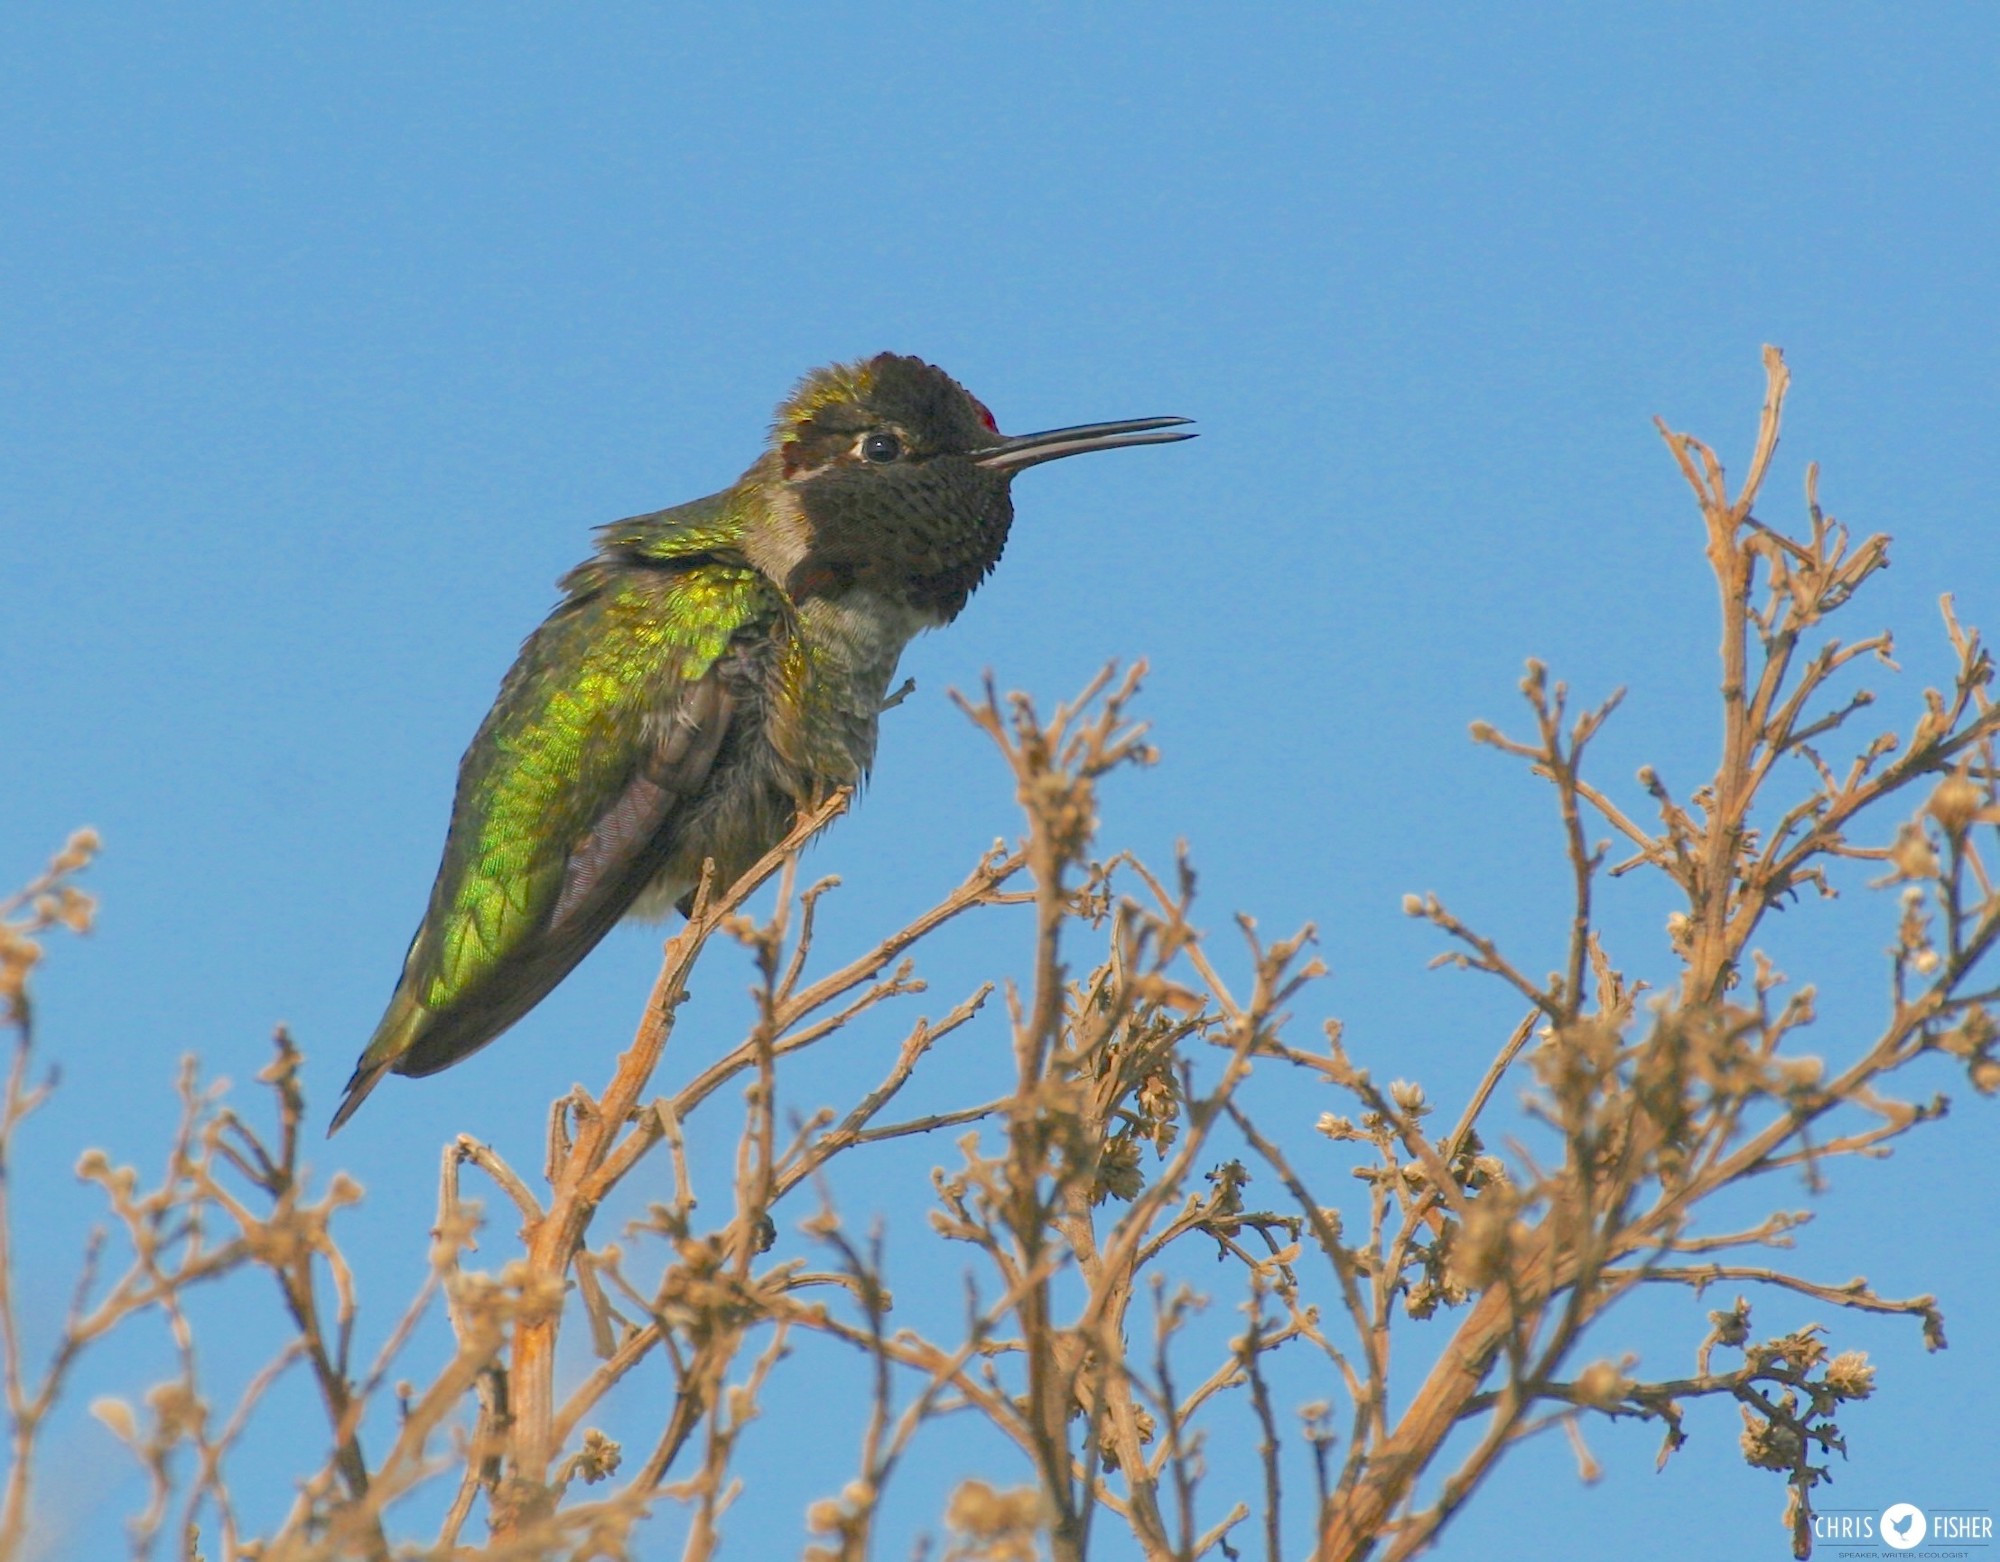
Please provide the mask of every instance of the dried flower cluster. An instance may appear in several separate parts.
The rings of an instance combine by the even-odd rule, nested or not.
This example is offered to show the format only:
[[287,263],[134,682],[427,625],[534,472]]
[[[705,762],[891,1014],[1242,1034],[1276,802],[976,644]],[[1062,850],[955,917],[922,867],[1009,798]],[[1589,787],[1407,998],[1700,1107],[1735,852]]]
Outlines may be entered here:
[[[605,1089],[554,1103],[545,1166],[526,1170],[470,1134],[444,1143],[427,1281],[396,1318],[363,1320],[337,1225],[360,1191],[346,1176],[306,1186],[298,1050],[280,1033],[259,1123],[183,1072],[178,1131],[156,1179],[93,1149],[77,1165],[107,1205],[47,1366],[27,1368],[7,1247],[0,1247],[0,1330],[11,1438],[0,1560],[30,1554],[37,1453],[78,1356],[112,1331],[155,1319],[176,1348],[167,1381],[89,1406],[149,1477],[133,1553],[233,1559],[628,1557],[675,1527],[689,1559],[716,1553],[737,1496],[759,1480],[743,1439],[774,1376],[823,1351],[859,1353],[873,1388],[853,1410],[853,1476],[800,1515],[810,1559],[851,1562],[882,1549],[883,1498],[927,1428],[949,1414],[988,1428],[994,1464],[931,1501],[945,1558],[1080,1562],[1104,1525],[1153,1560],[1244,1554],[1404,1558],[1423,1550],[1522,1439],[1560,1429],[1589,1479],[1592,1417],[1656,1421],[1669,1457],[1705,1398],[1737,1404],[1744,1459],[1783,1478],[1800,1556],[1843,1404],[1876,1392],[1876,1369],[1817,1323],[1758,1339],[1749,1294],[1916,1319],[1931,1347],[1944,1344],[1938,1306],[1755,1261],[1803,1218],[1784,1210],[1723,1230],[1706,1222],[1712,1196],[1875,1154],[1943,1109],[1896,1096],[1896,1077],[1925,1054],[1950,1057],[1981,1094],[2000,1088],[1990,955],[2000,930],[1992,661],[1944,604],[1957,671],[1901,735],[1847,736],[1870,697],[1835,692],[1843,668],[1891,653],[1887,634],[1843,643],[1824,626],[1886,562],[1886,539],[1855,541],[1807,495],[1807,526],[1788,536],[1753,514],[1777,440],[1787,374],[1776,353],[1749,477],[1733,494],[1706,445],[1661,429],[1697,500],[1721,603],[1723,747],[1710,779],[1680,798],[1649,768],[1629,806],[1583,772],[1586,753],[1617,701],[1575,714],[1566,687],[1530,663],[1525,737],[1479,722],[1473,738],[1520,760],[1554,792],[1573,889],[1565,948],[1546,979],[1428,894],[1404,903],[1446,940],[1443,960],[1505,984],[1521,1013],[1476,1079],[1378,1084],[1336,1025],[1300,1041],[1289,1006],[1316,975],[1309,931],[1269,941],[1245,918],[1225,959],[1192,918],[1193,871],[1095,855],[1099,781],[1152,755],[1130,714],[1138,670],[1045,717],[1021,696],[965,704],[1011,772],[1025,827],[926,912],[854,961],[815,975],[814,928],[833,883],[796,884],[800,848],[847,804],[832,797],[739,884],[704,885]],[[1829,1062],[1800,1050],[1816,1001],[1759,953],[1762,918],[1829,880],[1843,859],[1875,864],[1898,894],[1886,1017],[1853,1056]],[[789,1108],[793,1059],[922,991],[914,955],[937,928],[1011,905],[1032,921],[1022,970],[907,1028],[889,1071],[804,1116]],[[20,1125],[47,1093],[31,1081],[29,974],[52,927],[87,928],[91,904],[72,884],[97,844],[82,834],[0,916],[0,1013],[17,1039],[0,1126],[1,1199]],[[886,1142],[956,1132],[932,1178],[932,1232],[859,1235],[833,1202],[831,1171]],[[1635,1359],[1583,1359],[1582,1337],[1641,1286],[1743,1289],[1732,1307],[1691,1316],[1688,1376],[1642,1380]],[[677,1085],[660,1081],[691,971],[715,939],[747,948],[757,975],[751,1021],[737,1044]],[[216,1401],[186,1298],[199,1285],[276,1296],[288,1339],[233,1399]],[[1665,933],[1677,980],[1649,993],[1605,947],[1594,910],[1607,876],[1663,874],[1676,899]],[[893,1109],[940,1042],[976,1022],[1005,1027],[1014,1075],[1005,1095],[905,1117]],[[890,1274],[930,1239],[967,1282],[958,1328],[897,1323]],[[248,1522],[231,1459],[254,1426],[301,1449],[295,1496],[276,1522]],[[667,1194],[617,1233],[596,1228],[601,1208],[641,1165]],[[274,1383],[307,1373],[322,1413],[316,1426],[265,1428]],[[1221,1431],[1256,1450],[1257,1477],[1220,1497],[1208,1455]],[[1295,1121],[1260,1121],[1243,1087],[1256,1071],[1285,1078]],[[736,1111],[733,1158],[695,1153],[689,1122]],[[412,1336],[441,1311],[453,1342],[443,1361],[410,1366]],[[1509,1080],[1527,1092],[1526,1137],[1504,1140],[1494,1099]],[[566,1381],[556,1351],[565,1333],[588,1340],[593,1365]],[[518,1245],[483,1216],[471,1179],[518,1219]],[[776,907],[760,919],[742,909],[773,878]],[[1217,1291],[1239,1305],[1233,1328],[1205,1311]]]

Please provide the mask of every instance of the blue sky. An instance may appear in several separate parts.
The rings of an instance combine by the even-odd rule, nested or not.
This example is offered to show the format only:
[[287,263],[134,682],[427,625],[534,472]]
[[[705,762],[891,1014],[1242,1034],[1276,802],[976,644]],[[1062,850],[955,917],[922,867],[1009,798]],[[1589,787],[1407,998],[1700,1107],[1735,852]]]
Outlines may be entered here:
[[[1148,656],[1161,766],[1108,788],[1106,844],[1195,851],[1211,926],[1246,908],[1274,930],[1316,920],[1332,972],[1300,1016],[1342,1015],[1359,1056],[1456,1104],[1511,1015],[1499,996],[1423,966],[1435,947],[1396,907],[1425,888],[1515,940],[1530,970],[1555,964],[1563,877],[1549,805],[1531,782],[1463,737],[1470,718],[1511,719],[1521,658],[1536,654],[1589,696],[1630,686],[1598,773],[1619,786],[1647,759],[1682,787],[1712,760],[1712,607],[1691,510],[1650,416],[1708,435],[1740,467],[1760,391],[1759,344],[1785,347],[1798,384],[1766,515],[1793,517],[1804,460],[1819,458],[1828,508],[1897,546],[1849,628],[1895,625],[1906,673],[1877,690],[1903,722],[1940,664],[1934,600],[1950,588],[1969,622],[2000,625],[1994,418],[2000,394],[2000,21],[1982,10],[1867,7],[1437,9],[965,6],[243,8],[15,5],[0,17],[0,724],[8,752],[0,877],[21,879],[78,823],[103,831],[102,928],[41,978],[41,1039],[68,1082],[28,1142],[48,1155],[23,1207],[30,1315],[48,1325],[92,1202],[58,1170],[83,1142],[155,1156],[177,1057],[246,1081],[280,1019],[297,1030],[324,1110],[380,1010],[436,863],[456,760],[512,654],[598,522],[715,490],[754,456],[772,405],[809,366],[892,347],[943,363],[1016,428],[1169,412],[1201,420],[1195,445],[1068,463],[1023,478],[1009,555],[958,625],[911,648],[918,695],[887,720],[875,786],[812,859],[844,877],[855,942],[930,899],[1011,819],[1007,784],[944,694],[985,671],[1053,702],[1110,657]],[[1953,1349],[1925,1358],[1911,1329],[1835,1322],[1885,1368],[1829,1504],[1992,1505],[2000,1415],[2000,1268],[1982,1194],[2000,1131],[1974,1098],[1886,1165],[1842,1169],[1802,1252],[1825,1277],[1942,1294]],[[441,1136],[468,1127],[527,1158],[552,1095],[602,1074],[642,1001],[658,935],[627,928],[506,1040],[442,1079],[388,1083],[332,1151],[371,1191],[354,1224],[384,1303],[412,1273]],[[1596,1439],[1608,1476],[1584,1489],[1560,1445],[1525,1450],[1446,1537],[1440,1555],[1507,1559],[1610,1543],[1631,1556],[1779,1555],[1779,1485],[1739,1463],[1733,1411],[1706,1407],[1682,1458],[1655,1476],[1651,1430]],[[1880,1015],[1891,906],[1857,890],[1797,938],[1793,975],[1822,984],[1822,1048],[1836,1054]],[[807,1468],[734,1521],[739,1556],[797,1547],[799,1509],[846,1474]],[[1606,1340],[1679,1372],[1711,1306],[1676,1299]],[[1635,966],[1658,969],[1660,902],[1636,888],[1608,912]],[[964,1451],[953,1434],[910,1475],[922,1524]],[[995,962],[946,950],[940,993]],[[861,1179],[850,1212],[895,1206],[892,1185]],[[111,1354],[80,1399],[150,1359]],[[108,1439],[73,1424],[64,1447],[109,1458]],[[718,1026],[739,983],[711,979]]]

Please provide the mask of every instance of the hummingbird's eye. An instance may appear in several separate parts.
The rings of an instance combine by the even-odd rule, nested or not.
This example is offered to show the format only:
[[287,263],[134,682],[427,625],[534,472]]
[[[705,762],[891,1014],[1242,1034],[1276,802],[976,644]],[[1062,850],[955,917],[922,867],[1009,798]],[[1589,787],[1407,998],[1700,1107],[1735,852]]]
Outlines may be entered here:
[[869,462],[886,463],[896,461],[904,451],[898,438],[893,433],[875,432],[864,437],[859,448],[861,456]]

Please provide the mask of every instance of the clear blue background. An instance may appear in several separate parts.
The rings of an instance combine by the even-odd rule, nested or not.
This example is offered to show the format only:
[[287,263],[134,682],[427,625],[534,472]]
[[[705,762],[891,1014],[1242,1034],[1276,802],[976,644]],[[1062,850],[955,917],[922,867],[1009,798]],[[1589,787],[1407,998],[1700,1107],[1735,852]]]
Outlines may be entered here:
[[[1759,397],[1758,345],[1783,344],[1799,381],[1766,516],[1794,518],[1804,458],[1823,460],[1825,502],[1858,529],[1895,533],[1895,563],[1847,627],[1898,626],[1906,675],[1873,681],[1901,725],[1940,665],[1934,598],[1953,588],[1968,621],[2000,624],[1995,539],[2000,25],[1988,11],[1878,7],[1435,9],[785,5],[704,17],[649,8],[13,6],[0,19],[0,877],[18,881],[77,823],[103,830],[102,929],[40,980],[43,1041],[67,1085],[29,1135],[19,1194],[30,1326],[51,1328],[93,1200],[61,1171],[84,1142],[154,1159],[178,1056],[247,1082],[280,1019],[297,1029],[323,1112],[379,1012],[433,871],[458,753],[591,524],[717,489],[753,457],[772,405],[808,366],[891,347],[942,362],[1016,428],[1167,412],[1201,419],[1196,445],[1068,463],[1024,478],[1008,559],[959,624],[911,649],[919,695],[887,720],[876,785],[812,860],[845,876],[846,948],[928,902],[1012,818],[1005,779],[943,693],[986,670],[1053,702],[1109,658],[1147,655],[1162,766],[1107,789],[1107,845],[1195,849],[1211,927],[1248,908],[1272,931],[1316,919],[1334,976],[1301,1004],[1302,1034],[1337,1012],[1360,1059],[1456,1107],[1513,1011],[1469,978],[1423,971],[1435,943],[1396,911],[1405,890],[1436,889],[1540,971],[1558,962],[1563,877],[1548,800],[1519,771],[1463,739],[1470,717],[1514,720],[1513,680],[1531,653],[1590,695],[1631,687],[1597,773],[1626,796],[1642,759],[1684,792],[1712,761],[1713,611],[1693,514],[1650,415],[1710,436],[1740,470]],[[2000,1278],[1987,1193],[2000,1136],[1990,1104],[1971,1099],[1885,1165],[1841,1166],[1815,1227],[1799,1259],[1823,1278],[1942,1293],[1953,1349],[1924,1357],[1912,1327],[1768,1301],[1762,1331],[1824,1318],[1884,1367],[1825,1506],[2000,1504]],[[658,935],[627,928],[506,1041],[441,1080],[389,1083],[331,1151],[371,1192],[350,1225],[376,1330],[419,1268],[439,1143],[470,1128],[532,1165],[547,1100],[577,1079],[600,1083],[644,996]],[[1734,1410],[1706,1404],[1684,1455],[1656,1476],[1653,1428],[1594,1434],[1606,1478],[1584,1488],[1559,1441],[1521,1451],[1444,1538],[1444,1557],[1782,1555],[1779,1481],[1740,1464]],[[802,1505],[847,1478],[846,1440],[808,1385],[770,1404],[732,1554],[795,1553]],[[1844,1056],[1881,1016],[1889,898],[1860,892],[1787,924],[1786,964],[1826,993],[1816,1047]],[[49,1492],[59,1555],[111,1555],[141,1483],[80,1415],[59,1429]],[[1685,1371],[1716,1296],[1655,1301],[1599,1342],[1661,1376]],[[910,1223],[900,1251],[954,1308],[956,1254],[937,1264],[901,1190],[942,1145],[843,1182],[845,1208]],[[895,1555],[963,1471],[1018,1472],[949,1429],[902,1479]],[[1664,975],[1658,892],[1630,885],[1608,906],[1621,954]],[[934,1011],[1020,948],[1018,924],[943,950]],[[732,969],[709,977],[676,1056],[705,1057],[741,1013]],[[938,1102],[1000,1077],[997,1016],[960,1040]],[[799,1083],[799,1105],[829,1099],[894,1046],[889,1025]],[[139,1347],[109,1351],[80,1376],[76,1398],[145,1382],[165,1358]],[[241,1337],[273,1338],[267,1298],[245,1294]],[[1323,1104],[1273,1095],[1298,1131]]]

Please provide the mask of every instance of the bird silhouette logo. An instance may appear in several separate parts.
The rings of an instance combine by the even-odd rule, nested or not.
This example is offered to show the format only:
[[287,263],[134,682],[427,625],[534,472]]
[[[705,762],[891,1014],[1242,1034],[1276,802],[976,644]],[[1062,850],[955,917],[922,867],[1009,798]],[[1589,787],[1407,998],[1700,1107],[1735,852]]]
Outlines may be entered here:
[[1882,1535],[1888,1545],[1900,1551],[1910,1550],[1922,1543],[1928,1531],[1928,1524],[1924,1512],[1912,1503],[1903,1502],[1891,1506],[1883,1512],[1881,1523]]

